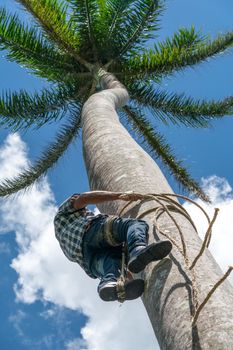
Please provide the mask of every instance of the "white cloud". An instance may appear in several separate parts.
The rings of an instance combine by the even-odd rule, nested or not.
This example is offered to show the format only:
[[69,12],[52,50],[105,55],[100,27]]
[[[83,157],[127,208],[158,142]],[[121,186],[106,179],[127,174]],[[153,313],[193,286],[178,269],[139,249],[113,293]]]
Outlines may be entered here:
[[[18,282],[15,289],[17,299],[26,303],[32,303],[38,299],[49,301],[59,306],[64,306],[76,310],[80,310],[87,316],[89,321],[82,330],[83,340],[74,339],[67,342],[66,346],[70,350],[78,344],[80,350],[85,346],[87,350],[119,350],[126,350],[130,348],[139,349],[144,348],[148,350],[155,349],[155,339],[145,311],[140,301],[129,302],[120,307],[118,303],[105,303],[100,300],[96,291],[97,281],[91,279],[75,264],[68,261],[64,256],[55,238],[52,221],[57,208],[56,207],[53,194],[46,178],[39,185],[22,195],[7,199],[2,199],[0,204],[1,228],[2,234],[11,231],[16,231],[16,240],[19,247],[19,255],[12,261],[12,266],[18,274]],[[9,136],[1,149],[0,170],[0,178],[14,176],[28,164],[26,147],[18,135],[14,134]]]
[[16,310],[18,311],[14,314],[11,314],[9,317],[9,322],[12,323],[12,324],[16,331],[19,336],[24,337],[24,333],[22,329],[22,323],[25,319],[26,317],[26,313],[21,310]]
[[78,339],[74,339],[69,341],[65,344],[66,348],[66,350],[87,350],[87,345],[85,341],[83,339],[77,338]]
[[46,320],[47,320],[56,316],[56,313],[57,311],[55,307],[47,309],[46,310],[40,313],[40,316]]
[[38,340],[37,340],[29,334],[28,333],[26,329],[29,321],[28,314],[20,309],[15,312],[15,313],[10,315],[8,319],[14,328],[17,334],[21,339],[22,344],[28,349],[54,349],[53,345],[54,339],[54,338],[53,334],[51,334],[43,336]]
[[10,134],[7,138],[4,143],[4,145],[1,149],[0,156],[1,170],[0,168],[1,174],[1,178],[10,178],[14,177],[15,173],[16,172],[17,172],[28,164],[28,162],[26,156],[26,144],[22,142],[18,134],[14,133],[16,134]]

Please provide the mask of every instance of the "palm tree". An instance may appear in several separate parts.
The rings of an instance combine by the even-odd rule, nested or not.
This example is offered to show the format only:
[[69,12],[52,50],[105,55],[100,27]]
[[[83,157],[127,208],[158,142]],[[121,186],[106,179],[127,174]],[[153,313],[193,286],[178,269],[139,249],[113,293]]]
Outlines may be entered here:
[[[143,193],[171,193],[173,192],[153,159],[160,158],[173,176],[183,187],[205,200],[206,195],[177,158],[163,136],[157,132],[154,124],[158,121],[196,127],[207,127],[213,118],[218,118],[232,113],[232,96],[220,101],[195,100],[183,94],[168,93],[159,87],[162,80],[173,73],[198,64],[228,49],[233,43],[233,31],[211,40],[203,36],[193,28],[180,30],[171,37],[162,42],[157,41],[150,49],[146,48],[147,40],[151,44],[159,27],[159,19],[164,6],[161,0],[17,0],[33,16],[36,27],[21,22],[19,18],[3,9],[0,10],[0,48],[7,51],[7,58],[22,65],[35,75],[46,79],[52,87],[43,90],[39,93],[31,94],[25,91],[3,93],[0,100],[1,125],[15,131],[29,128],[33,126],[40,127],[47,123],[65,121],[53,142],[49,144],[35,164],[13,179],[5,180],[0,186],[0,196],[6,196],[28,187],[40,179],[61,157],[82,129],[85,160],[91,188],[116,191],[134,190]],[[201,302],[211,288],[221,277],[221,272],[207,249],[195,265],[195,271],[188,268],[187,257],[192,262],[202,245],[191,223],[180,213],[174,213],[175,219],[184,230],[184,238],[178,234],[173,220],[165,213],[161,220],[161,227],[169,231],[169,236],[175,244],[171,258],[155,268],[153,264],[145,271],[146,289],[143,300],[160,345],[162,349],[233,349],[232,322],[233,288],[225,281],[211,297],[194,324],[192,319],[198,300],[192,297],[197,294]],[[146,220],[152,222],[154,214],[150,212],[155,205],[153,201],[146,201],[140,205],[128,207],[127,214],[134,217],[147,210]],[[116,202],[101,207],[106,213],[118,213],[123,204]],[[134,141],[129,132],[140,137],[144,150]],[[179,250],[180,240],[187,252]],[[151,231],[151,240],[155,233]]]

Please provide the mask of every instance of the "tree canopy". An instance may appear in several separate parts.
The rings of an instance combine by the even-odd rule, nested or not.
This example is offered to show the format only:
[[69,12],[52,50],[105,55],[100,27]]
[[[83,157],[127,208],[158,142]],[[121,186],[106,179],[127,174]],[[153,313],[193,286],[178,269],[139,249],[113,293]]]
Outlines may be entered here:
[[128,90],[130,97],[128,105],[119,110],[119,116],[133,134],[137,133],[143,146],[153,158],[160,158],[169,171],[184,188],[206,200],[206,197],[198,183],[194,180],[166,140],[157,130],[156,126],[160,122],[198,128],[208,127],[213,119],[232,114],[233,96],[217,101],[196,100],[192,97],[162,90],[161,85],[163,79],[191,66],[195,66],[214,57],[230,48],[233,44],[233,32],[229,32],[212,39],[202,34],[193,27],[180,29],[171,37],[159,42],[159,34],[162,24],[162,14],[165,9],[164,1],[158,0],[17,0],[35,20],[28,24],[22,21],[17,15],[0,8],[0,49],[5,51],[7,59],[17,63],[36,76],[46,79],[50,86],[35,94],[22,90],[18,92],[3,91],[0,96],[0,125],[14,131],[23,130],[32,127],[40,128],[47,123],[55,123],[63,119],[64,123],[54,140],[49,144],[35,164],[13,179],[6,180],[0,184],[0,196],[8,195],[31,185],[54,166],[80,132],[82,107],[88,97],[100,89],[99,78],[100,68],[115,75]]

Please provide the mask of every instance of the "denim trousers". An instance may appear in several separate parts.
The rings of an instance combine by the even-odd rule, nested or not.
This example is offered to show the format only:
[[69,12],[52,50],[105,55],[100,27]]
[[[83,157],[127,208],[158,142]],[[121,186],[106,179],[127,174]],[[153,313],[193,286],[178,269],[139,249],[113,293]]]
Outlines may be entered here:
[[90,275],[101,280],[101,283],[108,281],[116,281],[120,275],[122,250],[122,243],[126,243],[129,254],[137,246],[146,246],[148,241],[148,232],[149,226],[144,220],[130,219],[117,217],[119,218],[114,219],[112,226],[112,234],[115,240],[119,242],[119,246],[113,246],[106,240],[104,232],[106,218],[96,220],[85,234],[83,241],[83,251],[84,261],[86,266],[90,272]]

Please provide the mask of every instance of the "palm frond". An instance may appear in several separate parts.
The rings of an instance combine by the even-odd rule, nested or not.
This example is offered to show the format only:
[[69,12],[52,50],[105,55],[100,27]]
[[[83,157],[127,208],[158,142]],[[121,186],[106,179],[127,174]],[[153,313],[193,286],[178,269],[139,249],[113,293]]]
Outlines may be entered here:
[[146,108],[157,118],[167,124],[171,122],[174,124],[183,124],[189,127],[208,127],[213,120],[233,113],[233,97],[228,97],[220,101],[214,101],[196,100],[190,97],[187,97],[183,94],[169,93],[155,88],[151,83],[151,85],[140,83],[132,83],[127,86],[131,97],[137,103],[139,108]]
[[22,189],[26,189],[46,174],[48,170],[52,168],[58,161],[65,152],[70,144],[74,139],[77,135],[80,129],[81,125],[81,119],[80,114],[81,108],[76,106],[73,110],[70,117],[70,123],[63,126],[53,141],[42,154],[42,156],[34,163],[36,164],[30,166],[19,175],[12,179],[7,179],[3,181],[0,185],[0,196],[7,196],[16,192]]
[[[221,35],[211,42],[204,38],[200,41],[196,42],[196,40],[189,42],[188,38],[189,34],[187,30],[182,31],[186,34],[181,33],[181,36],[176,34],[172,39],[168,39],[164,42],[155,45],[154,49],[148,50],[141,55],[136,55],[125,62],[123,67],[119,67],[125,74],[135,78],[145,78],[149,76],[153,78],[163,77],[176,71],[178,71],[187,67],[195,65],[202,62],[223,52],[233,45],[233,32],[226,33],[225,35]],[[176,40],[181,37],[182,40]]]
[[134,129],[140,137],[145,145],[147,149],[153,158],[159,157],[162,161],[168,168],[177,181],[186,189],[194,193],[199,197],[206,201],[209,200],[206,195],[203,191],[198,183],[193,179],[191,177],[188,171],[182,166],[181,161],[178,161],[171,148],[166,142],[163,136],[154,130],[148,119],[145,118],[141,113],[139,109],[133,108],[126,105],[123,109],[127,115],[129,121],[133,126]]
[[38,24],[42,29],[47,37],[53,42],[57,44],[61,50],[67,52],[73,57],[81,64],[85,65],[86,63],[79,54],[79,42],[80,38],[78,33],[75,30],[72,23],[68,18],[68,4],[63,0],[16,0],[25,7],[27,11],[31,13],[36,20]]
[[[123,33],[125,33],[124,38],[125,42],[121,48],[118,57],[119,57],[127,53],[129,50],[131,55],[136,53],[134,52],[143,46],[141,46],[144,42],[152,37],[152,32],[158,29],[158,17],[161,12],[161,6],[159,0],[139,0],[134,2],[132,8],[130,6],[124,19],[125,24]],[[130,50],[132,45],[134,45],[134,49]],[[139,47],[139,43],[141,44]]]
[[20,21],[16,15],[11,15],[3,9],[0,9],[0,50],[4,50],[8,51],[6,56],[10,61],[14,61],[30,69],[35,75],[53,80],[65,80],[65,76],[69,80],[71,75],[83,74],[83,69],[81,69],[79,64],[71,57],[58,51],[54,45],[46,40],[46,39],[37,28],[31,28]]
[[101,9],[103,10],[104,5],[100,2],[95,0],[68,0],[71,6],[72,10],[71,18],[71,22],[74,27],[78,32],[80,36],[80,51],[84,53],[86,59],[88,59],[92,62],[98,60],[96,46],[96,36],[95,38],[96,30],[96,19],[98,16]]
[[[70,85],[62,86],[58,85],[52,89],[44,89],[39,93],[30,94],[23,90],[17,93],[15,92],[12,93],[8,92],[4,92],[0,98],[0,126],[4,126],[10,128],[14,131],[21,130],[29,127],[35,125],[37,128],[49,122],[56,121],[64,117],[74,105],[80,97],[79,90],[77,85]],[[87,91],[88,86],[84,85]],[[85,92],[82,88],[82,92],[85,93]]]
[[[117,5],[114,1],[112,7],[115,12],[112,17],[113,17],[109,31],[107,40],[111,45],[113,59],[117,59],[122,56],[135,54],[136,50],[141,49],[145,41],[150,39],[155,30],[158,29],[158,17],[161,12],[161,0],[138,0],[136,1],[125,1],[124,4],[121,0]],[[134,48],[132,49],[133,44]]]
[[108,1],[109,15],[110,13],[111,19],[110,25],[108,31],[108,36],[111,41],[114,37],[113,33],[117,32],[116,27],[117,29],[117,25],[121,20],[122,13],[129,7],[129,5],[133,3],[134,0],[111,0],[113,1]]
[[[130,6],[135,0],[111,0],[106,2],[107,8],[106,13],[104,19],[102,17],[100,23],[103,23],[104,31],[100,26],[100,31],[102,35],[100,37],[101,43],[99,46],[100,54],[103,64],[105,64],[115,57],[119,54],[120,42],[119,38],[121,29],[119,29],[123,26],[122,21],[122,15]],[[111,47],[111,50],[108,48]]]
[[[115,19],[129,3],[132,3],[132,0],[107,0],[87,1],[88,5],[89,15],[89,21],[83,21],[84,18],[87,17],[87,7],[80,12],[81,6],[77,6],[77,2],[74,0],[70,0],[75,8],[75,12],[80,16],[75,18],[80,28],[80,20],[82,23],[82,35],[81,33],[83,51],[89,55],[84,58],[101,62],[102,64],[106,64],[114,55],[114,45],[113,45],[115,38],[113,39],[111,36],[111,29]],[[79,1],[81,2],[84,6],[83,1]],[[87,23],[90,25],[87,28]]]

